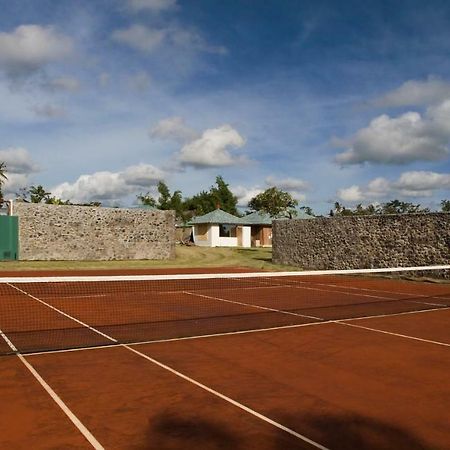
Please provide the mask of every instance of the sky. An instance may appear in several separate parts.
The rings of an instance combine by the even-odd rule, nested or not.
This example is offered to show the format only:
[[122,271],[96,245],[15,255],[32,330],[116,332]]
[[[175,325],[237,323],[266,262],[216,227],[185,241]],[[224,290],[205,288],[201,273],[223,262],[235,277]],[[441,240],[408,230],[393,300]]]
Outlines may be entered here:
[[8,178],[3,187],[6,198],[13,198],[21,189],[40,184],[54,196],[74,202],[100,201],[105,205],[127,207],[137,203],[137,194],[153,194],[160,179],[187,197],[209,188],[221,174],[244,208],[251,197],[273,185],[290,192],[303,205],[311,206],[316,213],[326,214],[337,201],[349,207],[399,199],[439,210],[441,199],[450,199],[450,2],[437,0],[358,1],[243,0],[0,0],[0,162],[5,162]]

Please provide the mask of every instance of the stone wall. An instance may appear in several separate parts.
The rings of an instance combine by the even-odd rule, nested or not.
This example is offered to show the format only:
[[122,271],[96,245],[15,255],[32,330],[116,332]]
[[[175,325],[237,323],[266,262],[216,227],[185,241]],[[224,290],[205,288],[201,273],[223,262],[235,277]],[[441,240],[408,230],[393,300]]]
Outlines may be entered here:
[[19,259],[24,260],[116,260],[139,259],[167,259],[175,257],[175,236],[174,213],[170,211],[75,206],[36,204],[17,202],[14,206],[14,215],[19,216]]
[[273,262],[280,264],[287,264],[307,269],[340,269],[363,268],[379,268],[399,266],[405,267],[450,264],[450,213],[430,213],[428,214],[392,215],[321,218],[309,220],[277,220],[273,222]]

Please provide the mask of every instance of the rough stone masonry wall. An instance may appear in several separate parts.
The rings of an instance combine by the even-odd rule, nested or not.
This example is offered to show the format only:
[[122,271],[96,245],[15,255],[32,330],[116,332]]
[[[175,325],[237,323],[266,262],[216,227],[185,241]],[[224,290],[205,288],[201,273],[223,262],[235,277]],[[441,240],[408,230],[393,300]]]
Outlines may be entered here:
[[392,215],[321,218],[306,220],[295,219],[291,220],[276,220],[273,224],[273,259],[275,263],[292,265],[307,269],[334,269],[404,267],[450,264],[450,213],[430,213],[428,214]]
[[175,237],[174,212],[168,211],[93,207],[21,203],[17,202],[14,206],[14,215],[19,216],[19,259],[24,260],[116,260],[139,259],[168,259],[175,256]]

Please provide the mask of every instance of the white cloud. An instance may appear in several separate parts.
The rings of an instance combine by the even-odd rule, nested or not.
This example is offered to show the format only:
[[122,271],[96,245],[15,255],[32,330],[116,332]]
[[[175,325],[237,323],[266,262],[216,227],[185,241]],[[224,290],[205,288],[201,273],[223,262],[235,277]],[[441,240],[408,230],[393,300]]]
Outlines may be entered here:
[[80,82],[76,78],[67,76],[65,77],[58,77],[50,80],[44,84],[44,88],[54,91],[65,91],[74,92],[80,90]]
[[81,175],[73,184],[66,182],[59,185],[51,189],[52,194],[64,200],[68,200],[79,203],[94,201],[100,201],[109,200],[113,201],[129,193],[124,180],[120,178],[119,173],[103,172],[95,172],[97,173],[86,175]]
[[356,185],[354,185],[347,188],[343,188],[338,190],[337,195],[340,200],[352,203],[359,202],[363,200],[364,199],[364,195],[362,192],[360,187]]
[[21,25],[12,32],[0,32],[0,69],[9,75],[16,76],[27,75],[42,68],[47,64],[64,58],[71,54],[73,47],[71,39],[64,35],[58,32],[52,27],[44,27],[37,25]]
[[151,165],[142,163],[135,166],[131,166],[125,169],[120,175],[123,179],[127,185],[132,186],[145,187],[148,185],[156,184],[157,183],[164,178],[164,172],[157,168]]
[[397,191],[406,196],[413,197],[431,197],[436,190],[450,189],[450,174],[444,174],[427,171],[412,171],[401,174],[398,180],[392,183],[392,188]]
[[273,176],[268,176],[265,180],[266,185],[270,187],[274,186],[278,188],[291,194],[293,198],[302,201],[306,199],[304,192],[310,189],[308,183],[301,179],[288,177],[278,179]]
[[369,162],[379,164],[405,164],[415,161],[435,161],[444,159],[449,156],[450,128],[450,99],[438,105],[430,107],[423,116],[416,112],[408,112],[393,119],[387,115],[381,115],[370,122],[369,126],[360,130],[347,142],[340,140],[333,141],[336,147],[347,147],[347,149],[335,157],[335,162],[343,165]]
[[138,12],[146,10],[153,12],[159,12],[173,9],[177,5],[177,0],[127,0],[127,7],[134,12]]
[[446,98],[450,98],[450,82],[447,82],[440,79],[429,77],[426,81],[410,80],[404,83],[398,88],[391,91],[379,98],[373,101],[373,105],[380,107],[396,107],[418,105],[428,105],[439,102]]
[[29,174],[7,173],[8,179],[6,179],[2,188],[5,198],[9,199],[10,198],[15,198],[22,188],[23,189],[29,186]]
[[199,137],[199,133],[193,129],[187,126],[184,119],[180,117],[175,116],[164,119],[160,121],[154,126],[150,129],[149,134],[152,138],[155,138],[167,140],[174,140],[182,143],[186,142],[190,142]]
[[149,53],[159,46],[160,46],[167,32],[164,30],[151,29],[142,25],[135,24],[126,29],[115,30],[112,34],[112,39],[120,43],[125,44],[134,49],[147,53]]
[[9,174],[28,174],[39,171],[39,169],[36,163],[32,160],[31,156],[27,150],[23,148],[7,148],[0,151],[0,162],[4,162],[6,166],[6,173],[9,178]]
[[232,166],[247,163],[248,159],[244,156],[240,155],[236,156],[230,153],[230,149],[243,147],[245,143],[245,139],[234,129],[229,125],[223,125],[219,127],[205,130],[199,138],[183,146],[177,156],[178,161],[184,166],[192,166],[198,168]]
[[265,183],[270,186],[275,186],[282,190],[299,192],[300,191],[304,191],[309,189],[308,183],[301,179],[293,178],[276,179],[274,176],[269,176],[265,178]]
[[230,187],[230,189],[237,198],[238,200],[238,206],[243,207],[247,207],[250,200],[257,195],[264,191],[264,189],[258,187],[254,187],[248,188],[240,185],[238,186]]
[[382,197],[388,194],[390,190],[390,182],[386,179],[382,177],[377,177],[369,182],[367,186],[367,196],[377,198]]
[[0,150],[0,162],[4,162],[6,166],[5,174],[7,178],[4,182],[2,189],[6,197],[13,197],[23,188],[29,185],[29,178],[31,174],[37,172],[39,169],[36,163],[32,160],[31,156],[25,148],[8,148],[6,149]]
[[423,198],[430,197],[440,190],[450,190],[450,174],[427,171],[409,171],[401,174],[398,179],[391,181],[385,178],[381,177],[372,180],[365,186],[360,186],[354,185],[347,188],[339,189],[337,193],[338,198],[343,201],[353,203],[358,203],[363,201],[386,200],[390,197],[415,198],[421,197]]
[[103,171],[90,174],[82,175],[73,183],[66,182],[56,186],[51,190],[52,194],[64,200],[69,200],[73,202],[80,203],[95,201],[110,203],[117,201],[131,194],[137,194],[140,188],[148,189],[152,186],[156,185],[164,176],[163,172],[151,165],[145,164],[140,164],[136,166],[131,166],[120,172],[113,172]]
[[134,24],[127,28],[115,30],[111,36],[114,41],[128,46],[136,50],[146,53],[150,53],[163,46],[175,48],[184,52],[191,51],[198,51],[217,54],[227,54],[227,49],[222,46],[216,46],[208,44],[200,34],[194,29],[188,29],[173,25],[171,26],[159,28],[152,28],[139,24]]
[[190,50],[196,50],[215,54],[226,55],[229,51],[223,46],[216,46],[208,44],[200,34],[196,30],[177,27],[173,26],[167,29],[167,38],[174,46]]

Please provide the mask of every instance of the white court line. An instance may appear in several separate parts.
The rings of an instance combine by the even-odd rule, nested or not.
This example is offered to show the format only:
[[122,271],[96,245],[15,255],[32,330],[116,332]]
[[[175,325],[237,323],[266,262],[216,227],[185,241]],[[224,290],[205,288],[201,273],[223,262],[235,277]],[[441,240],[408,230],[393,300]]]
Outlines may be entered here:
[[436,303],[426,302],[422,302],[410,300],[404,300],[402,301],[407,301],[409,303],[421,304],[433,306],[447,306],[446,304]]
[[[348,292],[326,289],[319,288],[308,286],[300,286],[293,284],[280,284],[276,287],[287,288],[300,289],[309,290],[323,292],[332,293],[336,294],[337,293],[346,295],[351,296],[372,298],[384,300],[393,301],[400,300],[398,299],[394,299],[390,297],[379,296],[375,295],[363,294]],[[265,282],[270,284],[270,281]]]
[[210,296],[193,292],[185,291],[181,291],[185,294],[193,296],[215,300],[228,303],[237,304],[243,306],[279,313],[289,315],[306,318],[318,320],[324,320],[323,318],[295,313],[262,306],[236,301],[229,300],[227,299],[223,299],[219,297]]
[[81,321],[57,308],[42,300],[15,286],[7,282],[7,285],[17,290],[23,294],[33,299],[64,316],[65,317],[76,322],[81,325],[100,335],[113,342],[118,343],[117,340],[109,336]]
[[450,344],[437,341],[420,338],[387,331],[373,328],[344,322],[345,321],[340,321],[339,324],[342,325],[358,328],[376,332],[404,338],[423,342],[430,343],[442,346],[450,347]]
[[[199,382],[176,370],[138,351],[125,344],[118,344],[118,346],[126,349],[134,353],[160,367],[197,386],[206,391],[252,415],[301,440],[321,450],[331,450],[301,434],[283,425],[231,398]],[[75,318],[49,305],[35,297],[11,285],[13,287],[32,298],[48,306],[52,309],[73,320],[91,329],[108,338],[112,341],[117,342],[117,340],[100,332],[94,328],[87,325]],[[24,358],[19,353],[18,356]],[[99,450],[103,448],[100,445]],[[47,385],[50,390],[51,388]]]
[[[86,298],[91,298],[106,297],[110,297],[110,295],[104,294],[84,294],[82,295],[58,295],[57,298],[60,299],[67,299]],[[52,299],[56,296],[52,296],[49,295],[41,297],[44,299]]]
[[[439,311],[446,310],[450,310],[450,306],[445,308],[437,308],[402,312],[397,313],[357,317],[356,318],[336,319],[327,320],[319,322],[314,322],[302,324],[286,325],[282,326],[236,331],[211,334],[172,338],[144,341],[133,342],[126,344],[130,346],[135,346],[180,341],[201,339],[235,335],[248,334],[298,328],[311,326],[315,326],[352,321],[390,317]],[[31,353],[27,353],[27,356],[43,355],[47,354],[86,351],[119,347],[120,344],[112,344],[110,345],[104,345],[79,348],[65,349],[35,352]]]
[[141,357],[166,370],[191,383],[231,404],[260,419],[268,423],[305,442],[306,442],[315,447],[322,450],[329,450],[328,448],[291,429],[248,407],[241,403],[236,401],[229,397],[203,384],[184,374],[133,348],[128,345],[122,344],[121,346],[131,351]]
[[[448,300],[450,299],[444,296],[436,295],[414,294],[405,292],[391,291],[379,289],[375,289],[365,288],[353,286],[344,286],[333,284],[312,282],[319,286],[334,287],[340,289],[345,289],[363,291],[381,293],[385,293],[393,295],[407,295],[409,296],[414,295],[414,298],[420,297],[427,298],[432,298]],[[303,284],[308,283],[307,281],[293,280],[292,281],[297,284]],[[449,305],[439,303],[434,305],[448,306]],[[332,291],[335,292],[343,292],[341,291]],[[429,303],[423,302],[424,305]],[[371,282],[373,280],[367,279]],[[288,286],[293,286],[291,285],[285,285]],[[348,281],[351,282],[351,280]]]
[[86,427],[57,394],[40,375],[32,365],[26,360],[24,356],[19,353],[17,349],[8,337],[0,329],[0,335],[19,359],[48,394],[75,426],[79,431],[88,441],[95,450],[104,450],[104,448]]

